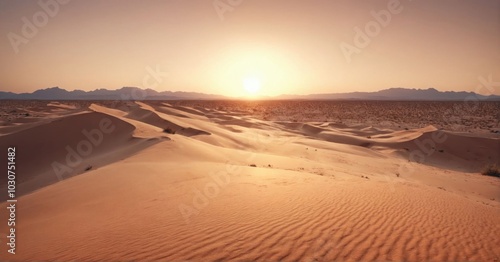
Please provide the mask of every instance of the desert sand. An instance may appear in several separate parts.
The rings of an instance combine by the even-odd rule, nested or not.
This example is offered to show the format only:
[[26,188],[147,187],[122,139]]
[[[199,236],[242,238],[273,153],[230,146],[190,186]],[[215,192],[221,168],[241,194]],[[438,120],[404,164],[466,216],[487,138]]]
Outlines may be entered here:
[[[214,261],[487,261],[500,261],[500,179],[479,174],[486,165],[500,162],[500,140],[497,115],[499,103],[483,103],[467,115],[459,111],[445,111],[440,104],[397,104],[377,106],[376,102],[328,102],[316,104],[293,102],[259,103],[197,101],[187,102],[146,101],[142,102],[28,102],[2,102],[0,147],[17,146],[17,255],[9,255],[4,243],[0,255],[0,260],[39,261]],[[6,176],[1,176],[0,183],[1,217],[6,218]],[[73,150],[81,159],[69,157],[74,163],[68,164],[68,153]],[[7,234],[7,224],[1,221],[1,235]],[[6,170],[6,161],[1,161],[0,168]]]

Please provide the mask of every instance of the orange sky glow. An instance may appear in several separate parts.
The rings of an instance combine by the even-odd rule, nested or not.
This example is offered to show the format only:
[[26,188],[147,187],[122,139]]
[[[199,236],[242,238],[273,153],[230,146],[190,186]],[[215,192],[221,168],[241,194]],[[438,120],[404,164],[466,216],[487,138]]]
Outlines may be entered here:
[[[474,91],[479,84],[479,77],[491,76],[500,83],[500,0],[471,1],[467,0],[412,0],[340,1],[320,0],[306,1],[286,0],[273,1],[255,0],[151,0],[147,1],[117,0],[62,0],[16,1],[0,0],[0,48],[2,56],[0,63],[0,91],[25,92],[56,86],[69,90],[117,89],[127,85],[163,91],[185,91],[227,95],[236,97],[248,95],[274,96],[284,94],[335,93],[361,91],[375,91],[392,87],[433,88],[444,91]],[[499,87],[492,93],[500,95]]]

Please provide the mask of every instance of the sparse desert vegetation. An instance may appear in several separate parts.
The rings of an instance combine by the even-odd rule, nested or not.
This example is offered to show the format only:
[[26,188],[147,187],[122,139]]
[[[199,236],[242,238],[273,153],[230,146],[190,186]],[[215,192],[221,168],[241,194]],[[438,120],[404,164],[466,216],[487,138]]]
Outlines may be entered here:
[[451,131],[491,133],[500,135],[500,125],[499,120],[500,102],[479,102],[472,104],[458,101],[329,101],[271,101],[168,101],[171,105],[208,108],[234,113],[249,115],[260,119],[272,121],[315,122],[329,122],[350,125],[359,124],[403,130],[407,130],[411,128],[419,128],[431,125]]
[[500,166],[497,164],[492,164],[487,166],[482,170],[481,174],[486,176],[499,177],[500,179]]
[[[131,260],[185,260],[346,261],[494,261],[500,251],[500,200],[500,180],[486,176],[498,176],[498,166],[483,167],[500,159],[498,149],[499,137],[496,117],[499,103],[481,102],[474,111],[454,110],[461,102],[263,101],[8,101],[0,104],[0,147],[15,146],[18,160],[16,180],[23,223],[16,228],[22,241],[15,259],[30,261],[114,260],[125,257]],[[0,191],[7,192],[6,176],[0,176]],[[6,170],[5,161],[0,161],[0,169]],[[95,238],[96,232],[107,232]],[[0,194],[4,202],[7,194]]]

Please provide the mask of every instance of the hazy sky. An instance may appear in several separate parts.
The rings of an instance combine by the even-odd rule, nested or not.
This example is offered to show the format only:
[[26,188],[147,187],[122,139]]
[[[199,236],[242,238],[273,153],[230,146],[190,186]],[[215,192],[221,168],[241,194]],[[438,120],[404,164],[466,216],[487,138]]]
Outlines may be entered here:
[[[70,90],[78,89],[91,90],[99,88],[116,89],[126,86],[148,87],[156,90],[189,91],[239,96],[245,95],[245,84],[260,85],[262,95],[323,93],[359,91],[373,91],[393,87],[426,88],[433,87],[440,90],[474,91],[480,83],[478,77],[492,74],[493,80],[500,83],[500,0],[382,0],[364,1],[342,0],[283,0],[279,1],[261,0],[74,0],[70,1],[42,0],[37,1],[15,0],[0,0],[0,91],[29,92],[37,89],[57,86]],[[499,86],[494,93],[500,94]]]

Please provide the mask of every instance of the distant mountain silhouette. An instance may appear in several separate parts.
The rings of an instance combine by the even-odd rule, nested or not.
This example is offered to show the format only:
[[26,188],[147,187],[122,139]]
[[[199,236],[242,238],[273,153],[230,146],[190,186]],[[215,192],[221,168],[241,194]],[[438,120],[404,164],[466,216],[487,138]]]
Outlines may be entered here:
[[[18,94],[10,92],[0,92],[0,100],[6,100],[10,99],[15,100],[117,100],[204,100],[235,99],[227,96],[191,92],[176,92],[168,91],[160,92],[150,89],[142,89],[135,87],[125,87],[116,90],[98,89],[91,91],[76,90],[70,91],[56,87],[41,89],[31,93],[24,93]],[[457,101],[475,99],[493,101],[500,101],[500,96],[485,96],[469,92],[455,92],[451,91],[443,92],[437,90],[433,88],[424,89],[391,88],[375,92],[328,93],[324,94],[298,95],[284,95],[273,97],[265,97],[265,99],[286,100],[376,100],[418,100],[427,101],[431,100],[440,101]]]
[[281,99],[295,99],[318,100],[402,100],[425,101],[459,101],[473,99],[493,101],[500,101],[500,96],[491,95],[487,96],[480,95],[473,92],[458,92],[450,91],[442,92],[433,88],[425,89],[392,88],[374,92],[361,92],[316,94],[297,96],[283,95],[276,98]]
[[116,90],[98,89],[88,92],[81,90],[68,91],[57,87],[38,90],[32,93],[25,93],[17,94],[10,92],[0,92],[0,99],[31,100],[186,100],[193,99],[191,100],[222,99],[228,99],[224,96],[190,92],[174,92],[168,91],[160,92],[150,89],[142,89],[135,87],[125,87]]

